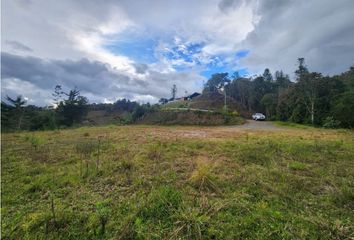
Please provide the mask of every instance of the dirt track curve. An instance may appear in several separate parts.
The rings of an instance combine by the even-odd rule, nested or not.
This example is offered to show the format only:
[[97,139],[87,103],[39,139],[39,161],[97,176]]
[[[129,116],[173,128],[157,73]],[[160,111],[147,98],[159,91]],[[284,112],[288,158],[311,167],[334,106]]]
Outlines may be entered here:
[[247,120],[245,124],[241,125],[237,125],[228,127],[229,128],[243,129],[258,130],[271,130],[269,131],[276,130],[281,130],[281,127],[279,127],[275,125],[271,122],[265,121],[261,121]]

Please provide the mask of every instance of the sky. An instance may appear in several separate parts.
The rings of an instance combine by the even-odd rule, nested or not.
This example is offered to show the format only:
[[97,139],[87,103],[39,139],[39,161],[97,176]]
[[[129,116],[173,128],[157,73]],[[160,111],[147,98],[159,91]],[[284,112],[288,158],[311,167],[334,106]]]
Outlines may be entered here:
[[347,70],[354,65],[354,0],[348,0],[169,0],[1,0],[1,90],[2,100],[7,95],[14,97],[21,94],[26,99],[28,104],[43,106],[52,104],[52,93],[56,85],[61,85],[65,91],[76,87],[92,102],[109,103],[124,98],[145,103],[154,103],[163,97],[170,97],[172,84],[177,85],[177,96],[181,96],[202,90],[202,86],[213,73],[238,71],[241,76],[252,76],[262,73],[266,67],[273,71],[282,70],[292,76],[297,66],[297,58],[304,57],[309,70],[321,72],[325,75],[338,74]]

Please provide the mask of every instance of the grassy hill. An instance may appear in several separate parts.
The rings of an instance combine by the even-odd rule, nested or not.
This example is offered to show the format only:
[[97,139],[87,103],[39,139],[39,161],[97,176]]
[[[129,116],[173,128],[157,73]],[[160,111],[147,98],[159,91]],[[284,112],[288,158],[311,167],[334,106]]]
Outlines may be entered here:
[[[190,101],[180,100],[174,101],[160,106],[152,111],[148,111],[138,120],[131,123],[146,124],[179,125],[221,125],[240,124],[244,122],[238,115],[244,116],[248,114],[246,111],[242,110],[235,101],[230,98],[227,98],[227,105],[230,113],[223,113],[224,103],[224,96],[218,93],[206,93],[195,98]],[[127,122],[125,119],[129,118],[129,113],[125,111],[117,111],[111,110],[107,111],[103,110],[92,110],[88,112],[85,123],[87,125],[121,124]],[[211,110],[209,111],[203,111],[205,110]]]
[[[219,110],[223,109],[224,105],[224,95],[217,93],[203,93],[203,94],[197,97],[196,97],[190,102],[188,106],[192,108],[196,108],[214,110]],[[227,102],[227,106],[230,111],[234,111],[238,112],[241,116],[245,117],[249,117],[249,112],[244,109],[233,99],[229,97],[227,97],[226,102]]]
[[[204,109],[218,111],[222,110],[224,107],[224,95],[223,95],[219,93],[204,93],[201,95],[196,97],[189,101],[181,100],[170,102],[162,106],[163,109],[170,108],[187,108]],[[232,111],[243,112],[242,109],[236,101],[229,97],[227,97],[227,107]]]
[[86,119],[88,124],[95,125],[115,124],[120,123],[121,119],[124,117],[125,113],[121,112],[108,112],[104,110],[92,110],[88,112]]
[[137,126],[105,126],[55,131],[2,134],[2,188],[1,231],[2,239],[349,239],[353,237],[354,179],[354,131],[289,128],[276,132],[244,130],[233,127],[175,127]]

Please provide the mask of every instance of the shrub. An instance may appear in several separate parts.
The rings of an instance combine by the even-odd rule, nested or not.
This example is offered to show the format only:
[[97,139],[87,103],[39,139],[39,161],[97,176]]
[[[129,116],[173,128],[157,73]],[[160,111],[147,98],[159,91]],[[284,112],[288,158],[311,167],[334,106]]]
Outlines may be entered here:
[[27,137],[26,136],[26,140],[28,140],[33,148],[36,150],[38,150],[38,149],[41,145],[45,144],[45,140],[39,136],[31,135],[33,136]]
[[333,116],[329,116],[331,117],[327,117],[324,121],[323,126],[325,128],[338,128],[340,126],[341,122],[337,120],[334,119]]

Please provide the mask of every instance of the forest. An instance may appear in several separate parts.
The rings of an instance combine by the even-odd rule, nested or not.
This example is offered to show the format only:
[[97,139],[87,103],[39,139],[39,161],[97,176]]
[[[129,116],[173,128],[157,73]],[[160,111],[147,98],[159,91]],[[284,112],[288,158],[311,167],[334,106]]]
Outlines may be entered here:
[[[236,72],[231,75],[227,73],[214,73],[204,86],[203,94],[220,92],[220,88],[224,90],[225,95],[234,100],[237,104],[239,109],[250,113],[246,117],[255,112],[264,112],[268,120],[278,120],[329,128],[354,128],[354,115],[352,111],[354,107],[354,67],[341,74],[333,76],[325,76],[317,72],[312,72],[306,64],[304,58],[298,58],[298,67],[294,73],[294,80],[282,71],[276,71],[273,75],[268,68],[264,70],[264,74],[253,77],[242,77]],[[90,104],[88,99],[82,95],[76,87],[68,92],[63,91],[60,85],[56,85],[53,94],[53,102],[54,106],[42,107],[27,105],[25,99],[21,96],[13,97],[7,96],[5,100],[1,102],[1,123],[2,131],[9,132],[23,130],[47,130],[77,126],[83,123],[89,111],[101,109],[110,112],[126,113],[120,123],[125,124],[135,123],[139,118],[148,112],[157,111],[167,99],[162,98],[161,104],[143,104],[125,99],[121,99],[112,104],[94,103]],[[176,84],[172,89],[173,99],[176,94]]]
[[255,79],[239,77],[237,72],[230,77],[225,73],[219,73],[212,76],[206,84],[204,91],[217,91],[219,86],[225,86],[226,94],[230,96],[238,102],[243,108],[247,109],[251,112],[264,112],[269,119],[273,120],[288,121],[305,124],[310,124],[315,126],[352,128],[354,125],[354,114],[351,112],[354,107],[354,66],[348,71],[336,76],[324,76],[320,73],[316,72],[311,72],[305,64],[304,58],[298,58],[299,65],[295,72],[295,79],[290,80],[289,75],[285,74],[281,71],[276,71],[273,77],[269,69],[265,69],[263,74],[254,78]]

